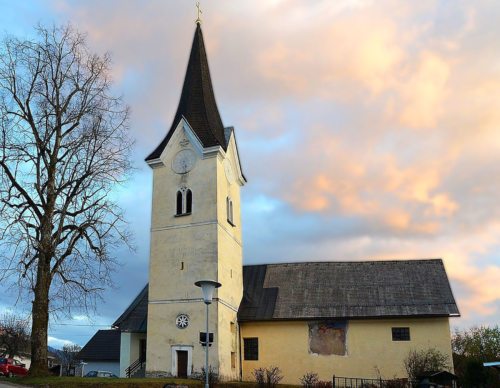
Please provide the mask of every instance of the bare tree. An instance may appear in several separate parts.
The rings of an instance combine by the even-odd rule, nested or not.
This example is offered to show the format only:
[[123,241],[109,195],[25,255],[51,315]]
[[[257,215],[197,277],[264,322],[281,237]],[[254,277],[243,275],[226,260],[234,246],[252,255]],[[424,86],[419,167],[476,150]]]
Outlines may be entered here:
[[91,306],[104,287],[111,284],[110,273],[116,263],[112,250],[119,245],[128,244],[129,238],[122,213],[113,198],[113,189],[117,183],[123,182],[131,168],[129,156],[132,144],[127,129],[128,109],[120,99],[112,95],[110,77],[110,59],[108,55],[100,56],[90,52],[85,41],[85,37],[68,26],[47,28],[39,26],[34,40],[20,40],[13,37],[6,37],[0,49],[0,236],[3,252],[4,276],[14,275],[17,290],[32,300],[32,327],[31,338],[32,360],[30,374],[35,376],[47,374],[47,340],[49,313],[60,312],[71,314],[72,309]]
[[23,352],[29,353],[30,346],[30,342],[28,333],[29,329],[29,324],[27,320],[13,314],[5,313],[0,319],[0,356],[12,358],[19,355]]
[[61,364],[62,362],[61,368],[64,368],[63,375],[68,376],[71,369],[76,366],[78,354],[82,348],[76,344],[65,344],[62,349],[63,350],[59,353],[61,360]]

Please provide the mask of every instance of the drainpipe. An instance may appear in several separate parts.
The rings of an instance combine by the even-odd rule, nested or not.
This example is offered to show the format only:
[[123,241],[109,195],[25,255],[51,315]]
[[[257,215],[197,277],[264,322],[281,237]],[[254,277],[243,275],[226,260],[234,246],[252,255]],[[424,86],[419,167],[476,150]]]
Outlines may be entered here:
[[240,324],[238,321],[238,328],[237,326],[238,336],[238,348],[237,348],[239,356],[239,367],[240,383],[242,380],[242,363],[241,344],[241,335]]

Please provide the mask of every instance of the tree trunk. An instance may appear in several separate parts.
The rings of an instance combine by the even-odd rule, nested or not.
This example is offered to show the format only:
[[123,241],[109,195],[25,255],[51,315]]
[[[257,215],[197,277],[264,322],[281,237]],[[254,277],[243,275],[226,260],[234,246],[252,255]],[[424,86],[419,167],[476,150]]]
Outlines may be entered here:
[[38,266],[37,283],[34,292],[34,299],[32,307],[32,316],[31,347],[31,364],[29,372],[29,376],[44,376],[48,375],[48,368],[47,349],[48,341],[49,299],[50,277],[50,267],[47,263],[46,257],[41,255]]

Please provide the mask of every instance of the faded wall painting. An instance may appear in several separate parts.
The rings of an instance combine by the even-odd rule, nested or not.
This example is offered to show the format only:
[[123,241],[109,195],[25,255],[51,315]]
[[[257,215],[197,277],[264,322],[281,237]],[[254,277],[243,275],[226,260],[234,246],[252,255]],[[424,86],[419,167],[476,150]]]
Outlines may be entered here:
[[337,322],[327,321],[325,322],[309,322],[309,352],[312,353],[322,355],[346,355],[346,340],[347,322]]

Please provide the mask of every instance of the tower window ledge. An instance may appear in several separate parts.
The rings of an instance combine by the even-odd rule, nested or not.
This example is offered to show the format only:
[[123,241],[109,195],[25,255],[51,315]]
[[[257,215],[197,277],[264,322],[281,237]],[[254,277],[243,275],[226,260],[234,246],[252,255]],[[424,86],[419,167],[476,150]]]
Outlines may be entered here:
[[187,213],[175,214],[174,217],[180,217],[187,216],[191,215],[191,212]]
[[227,219],[227,221],[232,227],[236,227],[236,226],[231,220]]

